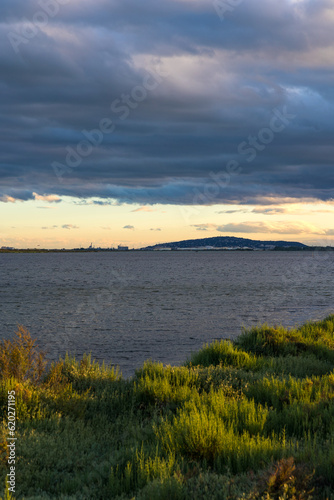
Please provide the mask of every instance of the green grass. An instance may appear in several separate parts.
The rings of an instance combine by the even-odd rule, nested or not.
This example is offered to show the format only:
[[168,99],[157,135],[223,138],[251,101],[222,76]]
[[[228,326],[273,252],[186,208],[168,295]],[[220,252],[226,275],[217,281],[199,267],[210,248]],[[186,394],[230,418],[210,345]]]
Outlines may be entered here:
[[5,484],[8,467],[7,429],[6,424],[8,391],[16,391],[16,498],[27,500],[58,499],[101,499],[115,498],[119,500],[219,499],[226,500],[248,499],[279,500],[334,499],[334,315],[322,321],[291,330],[266,325],[246,331],[234,343],[223,341],[204,346],[181,367],[164,366],[160,363],[146,362],[131,379],[125,380],[114,366],[101,366],[86,355],[79,361],[69,356],[50,366],[46,366],[45,357],[24,327],[20,327],[13,340],[0,342],[0,407],[2,418],[0,430],[0,498],[10,499]]

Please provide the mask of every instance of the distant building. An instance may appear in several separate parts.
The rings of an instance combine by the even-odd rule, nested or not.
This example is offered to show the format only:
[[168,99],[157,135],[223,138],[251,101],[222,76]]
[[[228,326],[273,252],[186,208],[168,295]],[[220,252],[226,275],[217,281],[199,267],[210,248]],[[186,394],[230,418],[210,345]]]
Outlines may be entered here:
[[122,251],[127,250],[125,251],[129,250],[129,247],[120,245],[118,246],[118,250],[124,250]]
[[0,248],[2,249],[0,250],[14,250],[14,247],[9,247],[4,246]]

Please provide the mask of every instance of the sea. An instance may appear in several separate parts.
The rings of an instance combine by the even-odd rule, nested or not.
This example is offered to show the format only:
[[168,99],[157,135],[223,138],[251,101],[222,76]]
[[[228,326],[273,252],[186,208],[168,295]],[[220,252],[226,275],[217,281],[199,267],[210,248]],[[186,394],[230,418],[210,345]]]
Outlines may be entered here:
[[24,325],[46,353],[49,360],[57,360],[68,352],[80,359],[84,353],[91,353],[93,359],[118,365],[124,377],[129,377],[148,359],[172,365],[180,365],[205,344],[217,339],[235,339],[246,329],[265,323],[293,328],[308,321],[319,320],[334,312],[334,252],[268,251],[129,251],[123,252],[0,254],[0,311],[1,325],[0,338],[11,338],[19,325]]

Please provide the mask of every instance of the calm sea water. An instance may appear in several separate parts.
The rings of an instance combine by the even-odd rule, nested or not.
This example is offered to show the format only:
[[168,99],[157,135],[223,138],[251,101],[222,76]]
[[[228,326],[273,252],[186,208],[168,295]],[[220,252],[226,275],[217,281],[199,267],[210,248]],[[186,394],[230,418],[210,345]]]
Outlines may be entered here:
[[96,359],[119,364],[124,376],[131,376],[136,368],[149,358],[172,364],[180,364],[195,350],[216,338],[236,338],[243,328],[265,322],[293,326],[309,320],[317,320],[334,313],[334,252],[315,253],[285,252],[117,252],[113,253],[59,254],[0,254],[0,274],[1,284],[0,297],[1,337],[11,337],[18,324],[24,324],[47,352],[50,359],[57,359],[67,351],[79,357],[89,351]]

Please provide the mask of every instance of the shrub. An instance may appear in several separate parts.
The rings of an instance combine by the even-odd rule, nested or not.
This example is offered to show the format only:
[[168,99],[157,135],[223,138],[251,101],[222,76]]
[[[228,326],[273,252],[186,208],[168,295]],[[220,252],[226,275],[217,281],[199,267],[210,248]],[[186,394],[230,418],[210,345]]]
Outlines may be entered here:
[[267,356],[314,356],[321,360],[332,363],[334,362],[334,332],[333,330],[334,316],[332,316],[319,323],[308,323],[301,328],[288,330],[282,327],[271,327],[267,325],[256,327],[244,332],[235,343],[237,347],[241,348],[250,353]]
[[32,339],[30,334],[26,328],[22,326],[19,326],[14,338],[12,341],[8,340],[4,340],[0,342],[0,378],[7,379],[11,377],[15,378],[18,381],[30,380],[34,382],[39,382],[42,378],[45,372],[46,365],[45,354],[37,349],[36,340]]
[[172,477],[164,480],[156,479],[151,482],[139,492],[138,496],[135,496],[136,500],[150,500],[154,499],[165,500],[186,500],[190,498],[197,498],[195,497],[186,496],[184,487],[182,481],[176,476]]
[[124,492],[129,493],[143,488],[148,483],[155,479],[166,480],[172,475],[176,468],[175,457],[174,453],[169,453],[168,458],[166,458],[160,454],[158,447],[147,456],[142,446],[141,450],[135,450],[132,459],[126,463],[125,467],[112,467],[109,481],[110,487],[110,491],[115,495],[120,494]]
[[278,500],[282,498],[297,500],[309,500],[312,496],[314,489],[311,485],[311,482],[314,475],[314,471],[310,470],[310,467],[304,464],[295,465],[293,456],[285,459],[282,459],[265,472],[259,482],[260,486],[260,490],[263,489],[263,493],[268,495],[272,498]]
[[258,408],[252,402],[244,401],[219,402],[213,397],[208,396],[208,403],[198,405],[193,402],[185,403],[172,420],[164,419],[161,425],[155,427],[156,434],[166,451],[174,450],[180,455],[189,459],[209,464],[220,471],[230,468],[234,473],[243,472],[250,468],[257,469],[270,460],[272,456],[281,457],[291,445],[278,437],[266,438],[259,434],[264,425],[267,413],[266,409]]
[[207,344],[198,352],[192,355],[188,365],[201,366],[207,367],[211,365],[232,366],[240,368],[251,369],[258,369],[261,365],[261,360],[252,355],[237,348],[231,342],[222,340],[220,341],[216,341],[211,344]]

